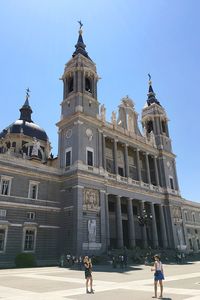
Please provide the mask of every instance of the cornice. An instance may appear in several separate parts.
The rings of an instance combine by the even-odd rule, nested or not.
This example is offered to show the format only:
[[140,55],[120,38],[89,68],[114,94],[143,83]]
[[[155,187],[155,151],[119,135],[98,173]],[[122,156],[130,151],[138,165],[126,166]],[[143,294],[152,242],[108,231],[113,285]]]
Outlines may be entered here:
[[62,209],[57,207],[43,206],[30,204],[24,203],[17,203],[1,201],[1,205],[2,207],[15,208],[23,208],[23,209],[25,208],[38,210],[45,211],[49,211],[60,212],[61,210]]

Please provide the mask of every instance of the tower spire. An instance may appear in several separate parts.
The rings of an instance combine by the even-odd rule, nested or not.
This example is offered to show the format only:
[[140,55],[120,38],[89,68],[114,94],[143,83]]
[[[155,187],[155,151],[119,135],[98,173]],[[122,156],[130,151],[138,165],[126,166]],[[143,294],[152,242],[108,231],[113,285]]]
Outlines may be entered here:
[[84,32],[82,31],[83,23],[80,21],[78,21],[79,25],[80,25],[79,30],[79,34],[77,44],[75,46],[76,49],[73,54],[72,57],[74,57],[79,54],[81,54],[87,58],[91,60],[89,56],[88,55],[87,51],[85,50],[86,46],[83,41],[82,33]]
[[156,96],[156,94],[154,92],[152,85],[151,75],[148,73],[149,80],[148,84],[149,82],[149,88],[147,96],[148,96],[147,102],[148,106],[149,106],[154,103],[158,104],[159,106],[160,104],[160,102],[156,99],[155,95]]
[[30,92],[31,92],[29,88],[27,88],[26,91],[26,96],[24,105],[21,107],[20,112],[21,113],[20,116],[20,120],[23,120],[29,122],[33,122],[31,118],[32,110],[29,104],[29,102]]

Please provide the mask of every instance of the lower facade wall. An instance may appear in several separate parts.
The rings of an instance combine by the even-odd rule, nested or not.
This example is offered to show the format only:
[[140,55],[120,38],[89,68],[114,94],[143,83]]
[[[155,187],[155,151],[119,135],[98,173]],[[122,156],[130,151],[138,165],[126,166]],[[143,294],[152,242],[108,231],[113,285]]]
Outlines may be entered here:
[[6,250],[5,253],[0,253],[0,267],[15,267],[15,259],[17,255],[24,252],[28,253],[32,253],[35,257],[38,265],[54,265],[59,263],[60,252],[59,241],[60,229],[45,228],[38,228],[37,231],[36,242],[34,251],[23,251],[23,227],[14,227],[10,226],[8,229],[7,236]]

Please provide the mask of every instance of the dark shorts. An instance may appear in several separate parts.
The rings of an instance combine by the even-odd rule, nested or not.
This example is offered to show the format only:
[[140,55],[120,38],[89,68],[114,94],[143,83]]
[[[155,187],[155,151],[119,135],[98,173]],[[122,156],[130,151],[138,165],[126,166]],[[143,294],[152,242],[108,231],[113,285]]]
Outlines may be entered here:
[[85,272],[85,278],[92,277],[91,270],[90,269],[86,269]]
[[162,272],[160,271],[156,271],[154,274],[154,279],[155,281],[164,280],[164,277]]

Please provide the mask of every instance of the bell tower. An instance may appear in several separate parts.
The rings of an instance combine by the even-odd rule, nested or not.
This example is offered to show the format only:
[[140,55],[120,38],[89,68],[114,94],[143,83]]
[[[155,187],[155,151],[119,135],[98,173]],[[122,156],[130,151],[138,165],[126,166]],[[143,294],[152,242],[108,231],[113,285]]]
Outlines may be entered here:
[[169,136],[168,123],[168,119],[165,110],[157,99],[152,86],[151,76],[148,73],[149,79],[149,90],[147,95],[148,97],[145,106],[142,111],[142,123],[144,130],[144,134],[147,139],[152,135],[155,141],[155,145],[159,151],[158,160],[158,167],[159,171],[160,183],[162,187],[166,188],[167,191],[173,191],[173,193],[178,194],[179,192],[178,178],[177,177],[175,156],[172,151],[171,140]]
[[147,96],[148,96],[145,107],[143,108],[142,113],[142,123],[145,133],[147,137],[150,135],[154,134],[155,138],[156,146],[157,144],[158,149],[162,149],[171,152],[172,150],[171,144],[171,140],[169,136],[168,125],[168,119],[165,110],[161,105],[159,101],[156,99],[156,95],[153,90],[151,78],[150,74],[148,74],[149,76],[149,90]]
[[[96,71],[96,66],[85,50],[86,46],[83,41],[82,23],[80,22],[78,40],[75,46],[75,50],[72,55],[72,58],[66,63],[63,75],[61,79],[63,80],[63,99],[61,103],[61,119],[57,124],[59,137],[58,148],[59,166],[67,170],[81,161],[85,161],[85,153],[83,152],[85,141],[85,133],[87,129],[83,128],[86,120],[94,123],[97,119],[99,112],[99,103],[97,99],[97,83],[99,78]],[[92,132],[90,128],[89,130],[90,134]]]
[[96,71],[96,65],[89,56],[86,50],[85,51],[86,46],[83,41],[83,33],[82,28],[83,24],[79,21],[80,26],[78,40],[75,46],[75,50],[72,57],[69,61],[65,66],[64,73],[62,77],[64,87],[63,92],[63,100],[61,104],[61,119],[68,117],[73,114],[77,112],[82,112],[93,117],[96,117],[99,111],[99,104],[97,100],[97,82],[99,78]]

